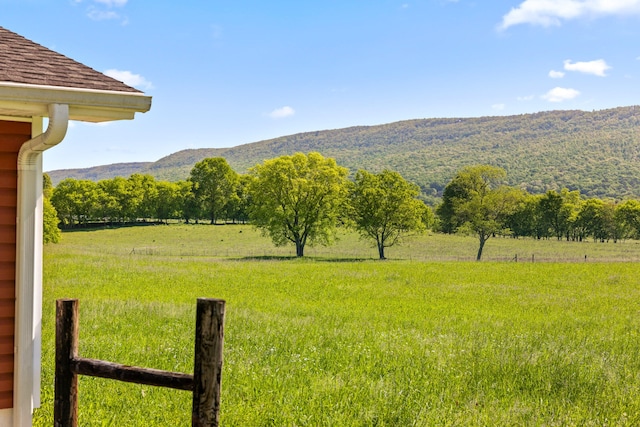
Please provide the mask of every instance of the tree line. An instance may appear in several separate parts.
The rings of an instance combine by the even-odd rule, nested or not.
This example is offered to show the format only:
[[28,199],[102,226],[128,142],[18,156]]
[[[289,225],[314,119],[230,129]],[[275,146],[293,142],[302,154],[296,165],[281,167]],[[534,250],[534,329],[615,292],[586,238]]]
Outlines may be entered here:
[[475,235],[479,243],[477,259],[481,259],[483,248],[488,239],[497,235],[514,237],[553,238],[580,241],[587,238],[603,241],[640,237],[640,201],[628,200],[618,203],[611,200],[584,199],[577,190],[548,191],[543,194],[529,194],[526,190],[506,185],[506,172],[501,168],[485,165],[465,167],[446,185],[441,201],[434,211],[420,199],[420,189],[395,172],[387,170],[375,174],[361,169],[349,180],[347,169],[336,164],[335,160],[314,152],[274,158],[250,168],[248,174],[237,174],[222,157],[203,159],[193,167],[187,180],[174,182],[158,181],[150,175],[134,174],[127,178],[119,177],[98,181],[66,179],[47,192],[62,229],[97,224],[121,224],[131,222],[180,220],[188,223],[251,222],[277,245],[293,244],[299,257],[308,243],[331,244],[338,227],[351,227],[375,244],[380,258],[385,259],[385,249],[398,243],[408,234],[429,229],[445,233],[465,233]]
[[122,224],[131,222],[181,220],[187,223],[205,220],[213,224],[220,222],[244,222],[249,221],[270,237],[275,245],[294,244],[297,256],[303,256],[307,244],[329,244],[334,241],[336,229],[339,225],[356,229],[365,237],[374,240],[381,259],[385,258],[384,249],[397,243],[408,233],[425,229],[432,222],[433,212],[418,198],[420,191],[416,185],[408,182],[396,172],[386,171],[376,174],[362,170],[358,172],[354,181],[348,180],[348,170],[336,164],[335,160],[314,152],[307,155],[300,153],[268,160],[250,169],[248,174],[241,175],[234,172],[223,157],[207,158],[195,164],[187,180],[175,182],[157,181],[150,175],[133,174],[128,178],[117,177],[96,182],[69,178],[62,181],[54,188],[50,198],[63,229],[99,224]]
[[483,248],[489,238],[498,235],[514,237],[532,237],[538,239],[547,239],[552,238],[579,241],[589,238],[602,242],[640,237],[640,202],[632,199],[619,202],[594,198],[583,199],[578,190],[570,191],[565,188],[560,191],[550,190],[543,194],[530,194],[521,188],[506,186],[506,171],[498,167],[486,165],[480,165],[462,168],[445,188],[441,204],[435,209],[439,221],[438,229],[444,233],[464,232],[474,235],[478,238],[479,245],[477,259],[481,259]]

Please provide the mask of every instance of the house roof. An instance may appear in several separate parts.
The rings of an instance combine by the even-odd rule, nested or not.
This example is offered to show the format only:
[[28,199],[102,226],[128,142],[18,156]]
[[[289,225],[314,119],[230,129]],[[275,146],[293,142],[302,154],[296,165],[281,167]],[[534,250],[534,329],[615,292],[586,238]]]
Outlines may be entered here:
[[65,56],[42,46],[0,26],[0,116],[21,117],[47,116],[50,104],[65,104],[69,106],[69,119],[76,120],[98,122],[133,118],[136,112],[147,112],[151,106],[151,98],[140,91]]
[[140,92],[140,91],[65,56],[44,47],[0,26],[0,81],[36,85],[79,88],[86,89],[115,91],[122,92]]

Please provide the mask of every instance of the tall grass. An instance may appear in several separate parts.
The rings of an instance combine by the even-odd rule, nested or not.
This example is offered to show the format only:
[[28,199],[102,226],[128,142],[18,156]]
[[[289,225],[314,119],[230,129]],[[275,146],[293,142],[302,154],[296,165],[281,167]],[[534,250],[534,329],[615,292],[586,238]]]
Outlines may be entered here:
[[[317,255],[311,259],[278,258],[289,254],[285,248],[267,253],[268,246],[248,228],[168,226],[64,234],[63,244],[45,247],[45,301],[43,325],[43,407],[36,411],[35,425],[52,425],[54,300],[61,297],[80,298],[80,355],[158,369],[192,372],[196,297],[205,296],[227,299],[222,406],[222,425],[249,426],[614,425],[640,424],[640,277],[637,263],[607,263],[421,262],[404,255],[435,243],[438,236],[412,242],[412,251],[396,250],[397,261],[377,262],[355,248],[364,246],[353,236],[344,237],[347,252]],[[84,426],[159,425],[190,425],[189,393],[80,377],[80,424]],[[620,257],[619,247],[636,248],[633,242],[620,245],[574,244],[582,249],[595,248],[588,259]],[[510,245],[524,245],[541,253],[566,253],[567,243],[503,240]],[[453,238],[433,253],[453,253],[464,239]],[[503,253],[526,250],[521,246],[508,246]],[[243,255],[248,248],[255,248],[256,254]],[[226,244],[230,255],[220,253]]]

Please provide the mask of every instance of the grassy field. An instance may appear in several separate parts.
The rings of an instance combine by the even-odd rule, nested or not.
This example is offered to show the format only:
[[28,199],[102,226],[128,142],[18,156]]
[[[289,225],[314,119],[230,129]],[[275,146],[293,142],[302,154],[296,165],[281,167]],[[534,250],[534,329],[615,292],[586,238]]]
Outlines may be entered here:
[[[640,247],[636,242],[606,243],[491,239],[486,248],[487,262],[472,262],[477,244],[472,238],[433,235],[417,238],[389,251],[390,261],[375,261],[375,249],[347,234],[335,248],[309,248],[308,259],[293,259],[292,248],[275,248],[248,226],[180,226],[176,225],[65,233],[61,244],[45,247],[42,408],[36,411],[35,426],[52,425],[54,337],[54,300],[69,297],[80,299],[80,356],[188,373],[192,370],[195,299],[202,296],[227,299],[221,422],[227,426],[443,426],[530,425],[631,426],[640,424],[640,267]],[[80,426],[147,426],[190,425],[190,395],[186,392],[80,377]],[[535,259],[565,262],[530,262],[532,255]]]
[[[95,252],[117,255],[158,256],[172,259],[201,257],[257,259],[289,257],[296,255],[292,246],[278,248],[273,246],[268,238],[262,237],[254,228],[244,225],[177,225],[162,225],[91,231],[78,231],[65,233],[64,250],[83,254]],[[579,242],[570,242],[553,240],[517,239],[498,237],[489,239],[484,250],[483,261],[512,261],[517,257],[519,262],[543,261],[568,262],[600,261],[640,261],[640,242],[631,240],[614,243],[601,243],[590,240]],[[453,235],[429,234],[409,238],[400,246],[388,248],[385,253],[392,260],[427,261],[475,261],[478,243],[474,237]],[[377,258],[377,248],[369,241],[363,240],[353,233],[342,233],[335,245],[327,247],[319,246],[305,248],[305,255],[311,258],[330,260],[368,260]]]

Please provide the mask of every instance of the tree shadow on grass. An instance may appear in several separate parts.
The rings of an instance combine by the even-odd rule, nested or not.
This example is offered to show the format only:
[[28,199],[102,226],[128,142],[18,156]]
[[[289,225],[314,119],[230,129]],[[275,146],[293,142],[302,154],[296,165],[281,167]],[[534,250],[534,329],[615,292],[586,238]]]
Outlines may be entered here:
[[295,260],[298,258],[294,256],[285,256],[267,255],[262,256],[248,256],[235,258],[236,260],[241,261],[286,261]]
[[134,222],[107,222],[79,224],[69,227],[62,228],[61,231],[64,233],[91,232],[99,230],[105,230],[125,228],[163,225],[167,225],[165,223],[156,221],[136,221]]

